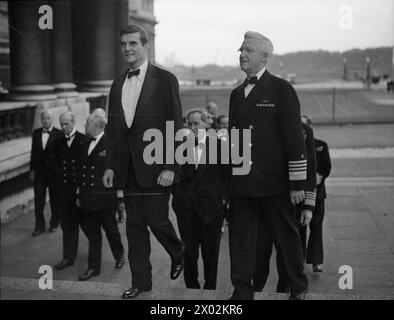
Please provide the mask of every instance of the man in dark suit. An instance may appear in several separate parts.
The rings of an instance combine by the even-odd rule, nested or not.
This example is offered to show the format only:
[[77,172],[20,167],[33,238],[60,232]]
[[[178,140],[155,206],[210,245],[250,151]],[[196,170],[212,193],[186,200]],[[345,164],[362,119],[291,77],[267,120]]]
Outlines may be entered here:
[[[250,129],[251,139],[247,146],[251,148],[251,160],[249,164],[249,173],[245,175],[234,175],[234,169],[229,181],[230,204],[229,231],[231,267],[231,278],[234,289],[231,299],[253,299],[254,295],[252,280],[254,272],[259,234],[268,229],[273,233],[283,253],[284,263],[291,282],[291,292],[290,299],[304,299],[308,284],[306,276],[303,271],[303,255],[300,238],[292,206],[302,202],[305,197],[306,170],[307,166],[305,144],[301,125],[299,100],[293,87],[286,81],[271,75],[265,68],[268,60],[272,55],[273,47],[270,40],[257,32],[245,32],[244,40],[240,49],[240,66],[247,76],[245,82],[232,91],[230,99],[229,120],[229,129],[240,129],[239,149],[243,151],[243,130]],[[232,163],[233,169],[238,165]]]
[[[325,210],[325,202],[326,194],[325,181],[331,171],[331,163],[328,146],[326,142],[315,138],[314,142],[316,154],[317,171],[316,176],[317,183],[316,202],[313,217],[309,225],[310,231],[306,253],[306,262],[312,265],[314,272],[322,272],[321,264],[323,263],[323,222]],[[312,127],[312,120],[307,116],[303,116],[303,122]]]
[[[315,149],[313,131],[308,125],[302,123],[302,126],[305,140],[307,157],[307,177],[305,193],[305,200],[293,207],[300,235],[303,251],[303,256],[305,260],[306,246],[307,227],[312,218],[315,205],[316,193],[316,164]],[[276,291],[280,293],[288,293],[290,289],[290,282],[286,270],[283,257],[279,246],[274,237],[272,232],[268,229],[259,235],[256,256],[256,264],[253,279],[253,285],[255,292],[261,292],[265,285],[269,275],[270,260],[274,243],[276,250],[276,262],[279,279],[278,280]]]
[[[171,279],[176,279],[183,270],[183,243],[178,237],[168,217],[169,203],[169,188],[179,174],[179,165],[175,164],[174,157],[167,157],[163,164],[158,163],[148,164],[143,156],[145,147],[151,143],[143,140],[144,133],[149,129],[159,130],[168,144],[172,145],[174,141],[173,137],[165,137],[166,121],[170,121],[174,126],[175,132],[182,128],[182,114],[178,82],[174,75],[149,63],[147,57],[148,36],[145,30],[135,25],[130,25],[121,30],[120,40],[123,57],[130,67],[122,76],[115,80],[112,85],[109,97],[107,134],[111,138],[116,149],[116,165],[114,170],[108,169],[103,177],[104,185],[110,187],[115,183],[118,189],[124,190],[124,197],[127,215],[126,231],[129,245],[129,261],[132,277],[132,287],[124,293],[122,297],[127,299],[136,297],[142,292],[151,290],[152,286],[150,256],[150,244],[148,226],[158,240],[163,246],[171,258],[171,266],[170,275]],[[167,156],[166,152],[167,147],[163,146],[163,154]]]
[[50,226],[49,232],[54,232],[58,227],[58,199],[55,185],[58,168],[55,153],[55,144],[63,135],[61,131],[52,125],[52,113],[48,110],[44,110],[41,114],[41,119],[42,127],[34,130],[32,137],[32,144],[30,165],[31,173],[31,179],[34,180],[34,195],[35,217],[35,229],[31,236],[35,237],[44,232],[46,228],[44,214],[44,209],[46,201],[46,190],[49,189],[49,195],[51,211]]
[[81,154],[81,146],[86,136],[75,129],[75,115],[71,112],[66,111],[60,115],[59,120],[64,136],[58,142],[55,147],[56,158],[59,166],[59,173],[57,179],[57,187],[59,194],[59,216],[60,224],[63,234],[63,259],[54,266],[55,270],[60,270],[72,265],[77,258],[80,219],[80,214],[79,210],[76,206],[76,199],[75,195],[77,186],[77,174],[79,166],[79,161]]
[[116,190],[103,188],[102,177],[106,169],[113,167],[112,157],[113,149],[110,141],[104,132],[106,120],[103,115],[96,112],[91,114],[88,118],[86,124],[86,133],[88,137],[82,146],[78,178],[79,178],[79,185],[77,193],[77,204],[81,209],[81,226],[89,241],[88,270],[79,276],[79,281],[84,281],[100,274],[101,268],[101,255],[102,239],[101,226],[104,229],[113,255],[115,260],[115,268],[119,269],[125,264],[124,253],[124,249],[121,240],[121,236],[118,228],[116,216],[117,205]]
[[[174,187],[172,206],[177,216],[178,226],[181,237],[185,244],[184,260],[185,264],[184,279],[187,288],[199,289],[200,285],[198,281],[198,261],[200,246],[204,268],[204,289],[215,290],[216,286],[221,233],[221,229],[223,222],[223,202],[225,194],[225,167],[221,163],[220,157],[221,143],[216,136],[209,137],[205,130],[209,128],[207,112],[203,109],[192,109],[187,114],[188,127],[195,136],[194,163],[187,163],[181,166],[181,182]],[[210,164],[208,160],[210,156],[209,151],[209,146],[212,140],[216,140],[217,146],[216,152],[218,162]]]

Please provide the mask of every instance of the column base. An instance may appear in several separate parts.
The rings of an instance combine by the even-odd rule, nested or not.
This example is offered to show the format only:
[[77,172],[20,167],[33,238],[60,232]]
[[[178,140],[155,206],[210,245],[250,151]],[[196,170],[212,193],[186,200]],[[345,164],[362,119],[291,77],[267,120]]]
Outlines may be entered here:
[[55,94],[56,94],[58,98],[71,98],[76,97],[80,94],[74,90],[77,88],[75,84],[71,83],[55,83],[54,86],[55,90]]
[[4,97],[6,100],[17,101],[36,101],[49,100],[53,100],[57,99],[57,95],[54,92],[54,86],[50,85],[26,85],[22,86],[14,86],[9,89],[10,93]]
[[81,91],[94,92],[98,92],[109,93],[113,80],[101,80],[99,81],[86,81],[78,83],[78,89]]

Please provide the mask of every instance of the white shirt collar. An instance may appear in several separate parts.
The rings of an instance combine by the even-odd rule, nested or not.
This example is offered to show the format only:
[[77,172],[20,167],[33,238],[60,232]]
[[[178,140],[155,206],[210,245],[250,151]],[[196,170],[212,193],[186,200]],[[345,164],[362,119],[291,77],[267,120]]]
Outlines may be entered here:
[[265,71],[266,69],[264,66],[256,75],[257,79],[259,80]]
[[144,62],[139,68],[133,69],[131,68],[129,69],[130,71],[137,70],[139,69],[140,71],[139,75],[137,76],[138,80],[142,81],[142,79],[143,81],[146,74],[148,66],[148,61],[146,58]]
[[204,129],[204,133],[201,139],[201,137],[198,137],[198,143],[201,144],[199,143],[205,144],[206,142],[207,134],[205,130]]
[[73,138],[75,135],[76,131],[75,127],[72,132],[69,134],[65,136],[67,136],[71,138]]
[[95,138],[97,139],[93,142],[95,142],[97,144],[101,139],[104,134],[104,131],[94,137]]

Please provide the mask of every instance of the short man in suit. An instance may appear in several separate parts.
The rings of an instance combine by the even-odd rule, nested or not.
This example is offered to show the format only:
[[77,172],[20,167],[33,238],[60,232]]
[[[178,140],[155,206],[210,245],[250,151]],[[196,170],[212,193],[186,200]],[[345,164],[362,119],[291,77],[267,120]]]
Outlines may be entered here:
[[[142,292],[150,291],[152,287],[152,281],[150,257],[150,244],[148,226],[155,236],[171,257],[170,279],[176,279],[183,270],[183,243],[177,236],[174,228],[168,217],[169,205],[170,187],[179,174],[180,168],[175,162],[174,157],[164,160],[164,164],[157,163],[147,164],[143,156],[145,148],[151,141],[144,141],[143,136],[147,129],[156,129],[162,133],[165,142],[174,143],[165,136],[166,121],[170,121],[174,126],[175,133],[182,128],[182,113],[178,82],[175,76],[169,72],[151,64],[147,61],[148,36],[145,30],[138,26],[130,25],[121,30],[120,35],[121,51],[124,59],[131,68],[113,82],[109,96],[107,133],[116,148],[116,165],[114,170],[108,169],[103,178],[104,184],[108,187],[113,185],[114,181],[118,188],[125,191],[124,195],[127,217],[126,230],[129,247],[129,261],[132,278],[132,287],[121,296],[126,299],[134,298]],[[166,155],[166,145],[162,153]]]
[[[323,222],[325,210],[325,202],[326,194],[325,181],[331,171],[331,161],[328,146],[326,142],[315,138],[314,142],[316,154],[317,171],[316,176],[317,183],[316,202],[313,217],[309,225],[310,231],[306,253],[306,262],[312,265],[314,272],[322,272],[321,264],[323,263]],[[312,120],[307,115],[302,117],[303,122],[312,127]]]
[[[307,177],[304,201],[294,206],[293,209],[297,220],[303,251],[303,256],[305,260],[306,246],[307,227],[312,218],[315,205],[316,193],[316,164],[315,149],[313,131],[308,125],[302,123],[302,126],[305,140],[307,157]],[[284,264],[284,260],[279,246],[275,239],[271,230],[268,229],[258,235],[261,237],[258,242],[256,256],[256,264],[253,279],[253,285],[255,292],[261,292],[265,285],[269,275],[270,260],[274,243],[276,250],[276,260],[278,275],[279,277],[276,291],[280,293],[288,293],[290,289],[290,282]]]
[[89,241],[88,270],[78,277],[80,281],[84,281],[100,274],[101,268],[101,259],[102,237],[101,226],[104,229],[113,255],[115,260],[115,268],[121,268],[125,264],[124,251],[118,226],[116,216],[117,206],[116,189],[103,188],[102,177],[106,169],[113,167],[111,154],[113,149],[110,141],[104,132],[106,120],[102,114],[98,112],[91,114],[88,118],[86,124],[86,133],[88,137],[82,146],[78,178],[79,178],[79,185],[77,193],[77,204],[81,209],[81,226]]
[[48,110],[44,110],[41,114],[41,119],[42,127],[34,130],[32,137],[32,144],[30,165],[31,173],[31,179],[34,180],[34,195],[35,217],[35,229],[31,236],[35,237],[44,232],[46,228],[44,214],[44,209],[46,201],[46,190],[49,189],[49,195],[51,211],[50,226],[49,232],[57,231],[58,225],[58,199],[55,185],[58,168],[55,152],[55,144],[63,135],[61,131],[53,126],[52,121],[52,113]]
[[[239,141],[243,142],[243,129],[250,129],[251,141],[247,144],[251,149],[251,160],[249,164],[249,173],[245,175],[230,175],[229,183],[230,205],[229,227],[231,278],[234,289],[231,299],[254,299],[254,291],[252,283],[256,259],[257,245],[260,234],[268,229],[273,233],[283,253],[285,268],[289,275],[291,286],[290,299],[304,299],[308,284],[303,265],[303,253],[299,234],[292,206],[302,202],[305,197],[306,172],[307,166],[305,143],[302,131],[299,100],[294,89],[287,81],[272,75],[265,68],[269,58],[272,56],[273,48],[271,41],[259,33],[250,31],[245,33],[243,42],[240,48],[240,66],[247,76],[246,81],[231,92],[229,114],[229,129],[240,129]],[[232,163],[233,170],[236,165]]]
[[74,264],[77,256],[79,234],[80,214],[79,210],[76,206],[76,199],[77,177],[79,166],[79,161],[81,154],[81,146],[86,136],[75,129],[75,115],[71,112],[67,111],[60,115],[59,120],[64,136],[58,142],[55,147],[56,158],[59,166],[59,172],[57,180],[57,187],[59,194],[59,216],[60,224],[63,234],[63,259],[54,266],[55,270],[60,270],[65,268]]
[[[223,201],[225,194],[225,184],[226,170],[220,159],[221,142],[216,136],[212,137],[208,136],[205,130],[209,128],[207,112],[203,109],[192,109],[186,114],[188,126],[195,138],[194,157],[194,163],[187,163],[181,166],[181,181],[174,189],[172,206],[176,214],[181,238],[185,244],[184,261],[185,265],[184,274],[185,283],[187,288],[199,289],[200,285],[198,281],[198,261],[200,246],[204,267],[204,289],[215,290],[216,286],[221,233],[221,229],[223,222]],[[209,163],[209,145],[212,140],[216,140],[217,146],[217,162],[213,164]]]

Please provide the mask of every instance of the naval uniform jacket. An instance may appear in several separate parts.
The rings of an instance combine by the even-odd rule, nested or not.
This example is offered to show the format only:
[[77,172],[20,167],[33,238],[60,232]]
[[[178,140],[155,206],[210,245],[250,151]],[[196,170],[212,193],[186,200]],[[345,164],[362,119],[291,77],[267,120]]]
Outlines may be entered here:
[[80,168],[78,176],[78,182],[79,190],[78,197],[80,201],[82,209],[92,211],[115,209],[117,201],[116,192],[114,188],[105,188],[102,180],[104,173],[107,168],[113,168],[111,153],[113,152],[113,148],[108,137],[105,133],[89,155],[88,152],[91,140],[89,138],[85,139],[82,149],[80,161]]
[[315,143],[316,152],[317,172],[323,177],[321,183],[317,187],[317,200],[322,200],[326,198],[326,193],[325,180],[329,175],[331,171],[331,163],[328,146],[326,142],[318,139],[314,139]]
[[[271,196],[284,194],[292,190],[305,190],[307,163],[306,150],[300,115],[300,104],[294,88],[286,80],[273,76],[266,70],[245,99],[243,83],[233,90],[230,98],[229,121],[231,148],[237,147],[231,133],[232,129],[251,129],[251,139],[250,143],[251,153],[251,161],[245,165],[250,165],[250,172],[245,175],[230,175],[229,184],[229,194],[234,196],[255,197]],[[243,135],[240,131],[240,150],[243,150]],[[241,166],[232,163],[232,167]]]
[[55,148],[56,158],[58,163],[59,169],[58,177],[57,182],[57,186],[61,192],[66,192],[75,193],[77,186],[79,165],[82,145],[85,139],[85,135],[77,131],[69,148],[66,137],[64,136],[59,140]]

